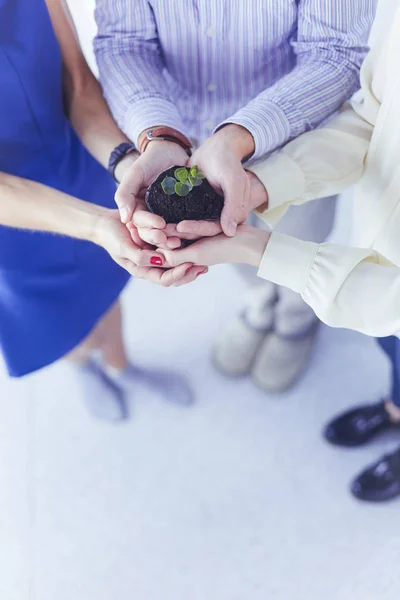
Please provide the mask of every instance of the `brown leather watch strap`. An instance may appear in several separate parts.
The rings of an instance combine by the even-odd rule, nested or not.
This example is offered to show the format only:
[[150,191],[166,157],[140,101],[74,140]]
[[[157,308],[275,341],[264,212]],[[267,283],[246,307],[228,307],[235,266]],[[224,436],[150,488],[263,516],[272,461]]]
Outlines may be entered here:
[[190,157],[192,153],[191,149],[192,147],[190,140],[180,132],[174,129],[167,127],[159,126],[147,131],[143,138],[139,142],[139,152],[142,154],[146,149],[149,143],[154,140],[159,141],[171,141],[181,146],[186,152]]

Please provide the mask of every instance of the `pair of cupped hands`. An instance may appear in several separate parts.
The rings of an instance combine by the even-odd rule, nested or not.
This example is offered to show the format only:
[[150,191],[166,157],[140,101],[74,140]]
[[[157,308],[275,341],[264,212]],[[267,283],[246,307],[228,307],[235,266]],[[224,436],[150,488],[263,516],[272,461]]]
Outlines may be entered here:
[[[142,278],[166,287],[186,285],[208,271],[209,266],[221,263],[241,262],[242,255],[252,228],[243,225],[252,209],[267,201],[268,197],[265,189],[257,177],[243,168],[241,152],[232,145],[232,133],[221,130],[221,135],[217,134],[208,139],[189,159],[186,153],[177,143],[160,141],[151,142],[144,153],[138,158],[127,159],[115,198],[119,210],[113,217],[115,228],[119,227],[117,247],[115,241],[103,245],[117,263],[137,278]],[[183,221],[178,224],[167,224],[163,218],[150,212],[145,205],[144,197],[147,187],[165,170],[174,165],[190,166],[197,165],[206,175],[209,182],[224,198],[224,206],[220,221]]]

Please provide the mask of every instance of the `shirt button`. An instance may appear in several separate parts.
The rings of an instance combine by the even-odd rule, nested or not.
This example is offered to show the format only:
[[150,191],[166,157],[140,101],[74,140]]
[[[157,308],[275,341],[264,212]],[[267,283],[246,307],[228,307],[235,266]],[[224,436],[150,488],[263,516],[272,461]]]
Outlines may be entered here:
[[207,88],[209,92],[215,92],[217,89],[217,85],[215,83],[211,82],[208,86],[208,88]]
[[209,27],[206,32],[207,36],[212,38],[213,37],[215,36],[215,29],[213,27]]
[[213,130],[215,126],[214,121],[210,120],[205,123],[205,124],[207,128],[208,129],[212,131]]

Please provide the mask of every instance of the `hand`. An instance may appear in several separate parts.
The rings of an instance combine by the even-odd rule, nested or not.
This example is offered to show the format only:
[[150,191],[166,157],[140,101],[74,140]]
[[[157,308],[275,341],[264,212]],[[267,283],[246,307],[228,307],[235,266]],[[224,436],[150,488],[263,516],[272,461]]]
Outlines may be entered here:
[[184,221],[178,225],[177,230],[180,234],[192,234],[200,237],[214,235],[222,230],[228,237],[236,234],[237,225],[244,222],[253,208],[251,200],[249,177],[243,167],[242,160],[247,156],[251,155],[254,150],[254,141],[250,133],[243,127],[232,124],[223,128],[203,143],[190,159],[189,166],[198,165],[199,169],[204,172],[211,185],[224,196],[224,207],[221,217],[220,227],[218,222],[210,223],[197,221]]
[[270,234],[269,232],[245,225],[238,226],[236,237],[228,237],[223,234],[210,238],[204,238],[182,249],[172,250],[159,250],[166,258],[168,265],[173,266],[188,262],[197,265],[205,265],[210,266],[225,263],[241,263],[248,264],[255,267],[259,266],[269,240]]
[[[125,172],[122,177],[121,183],[116,193],[115,198],[119,210],[122,223],[133,222],[137,229],[142,240],[153,245],[167,245],[168,235],[162,231],[166,226],[164,219],[148,211],[143,201],[143,197],[146,189],[160,174],[171,166],[180,165],[187,165],[188,157],[184,149],[174,142],[152,141],[148,145],[144,153],[138,158],[133,163]],[[179,239],[171,239],[169,247],[178,247],[180,243]]]
[[192,281],[207,270],[202,266],[194,266],[190,263],[184,263],[174,268],[164,269],[160,267],[167,266],[163,255],[154,251],[151,246],[143,242],[137,234],[136,229],[132,224],[128,227],[121,223],[118,211],[108,210],[103,212],[101,216],[97,217],[91,241],[103,247],[110,255],[113,260],[132,275],[136,277],[148,280],[166,287],[183,285]]

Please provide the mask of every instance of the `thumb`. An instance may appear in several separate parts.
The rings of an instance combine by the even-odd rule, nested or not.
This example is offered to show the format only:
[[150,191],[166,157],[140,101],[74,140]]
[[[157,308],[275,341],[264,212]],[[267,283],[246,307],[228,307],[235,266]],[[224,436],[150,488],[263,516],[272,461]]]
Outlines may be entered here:
[[158,252],[164,255],[167,262],[170,267],[175,267],[187,262],[194,263],[195,261],[196,255],[192,248],[189,246],[185,248],[174,250],[170,250],[158,248]]
[[115,195],[115,201],[118,207],[122,223],[126,224],[132,220],[133,214],[136,208],[136,200],[143,185],[143,170],[140,163],[140,157],[125,174],[119,186]]
[[244,187],[242,183],[235,178],[227,181],[223,183],[222,188],[224,199],[224,205],[221,216],[221,226],[225,236],[232,237],[236,235],[240,213],[240,208],[243,201]]

